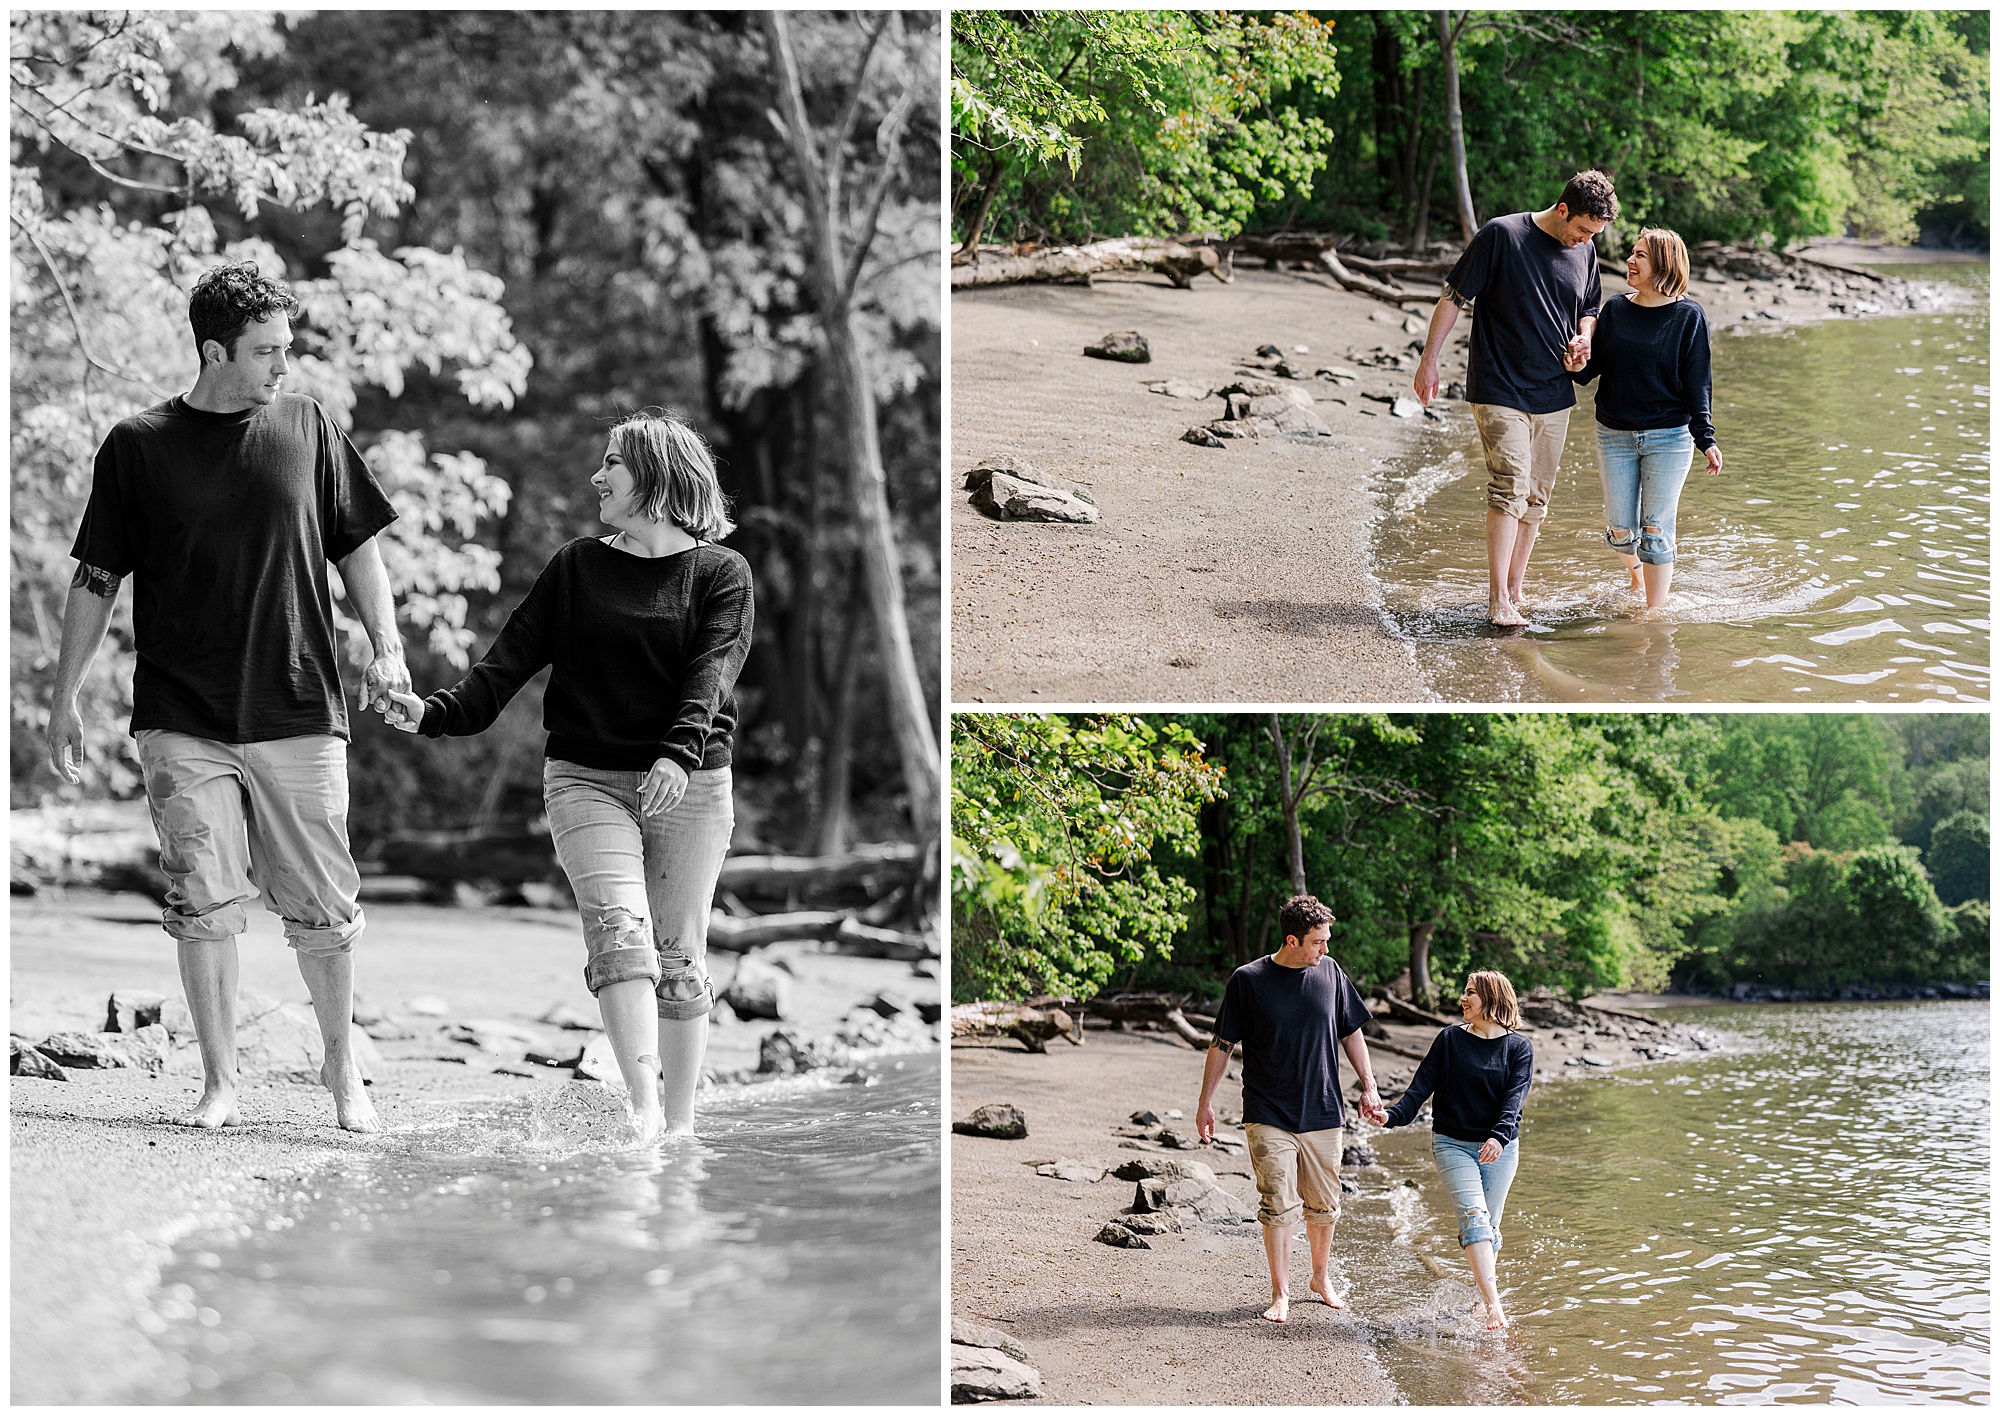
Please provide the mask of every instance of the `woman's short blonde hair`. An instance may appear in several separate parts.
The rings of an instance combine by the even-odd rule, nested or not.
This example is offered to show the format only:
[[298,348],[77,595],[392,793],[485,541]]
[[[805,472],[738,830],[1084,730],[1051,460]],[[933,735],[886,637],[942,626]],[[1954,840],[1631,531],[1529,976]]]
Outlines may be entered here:
[[670,521],[701,541],[717,541],[733,532],[729,499],[722,491],[712,454],[702,437],[678,417],[663,409],[649,408],[627,417],[611,429],[610,435],[634,482],[635,499],[642,514],[652,519]]
[[1673,231],[1661,228],[1649,228],[1639,233],[1634,246],[1644,246],[1659,293],[1670,299],[1684,295],[1688,288],[1690,265],[1687,249],[1681,237]]
[[1496,971],[1483,970],[1474,972],[1467,977],[1467,985],[1478,997],[1485,1015],[1498,1025],[1510,1030],[1516,1028],[1520,1021],[1518,1002],[1512,985],[1504,975]]

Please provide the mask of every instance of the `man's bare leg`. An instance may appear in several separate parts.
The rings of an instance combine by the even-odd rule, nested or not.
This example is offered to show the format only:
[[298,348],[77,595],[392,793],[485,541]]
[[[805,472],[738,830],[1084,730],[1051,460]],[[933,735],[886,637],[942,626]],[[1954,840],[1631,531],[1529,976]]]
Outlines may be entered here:
[[708,1016],[704,1014],[693,1019],[659,1019],[660,1056],[663,1074],[662,1101],[665,1133],[669,1135],[691,1135],[694,1129],[694,1098],[699,1083],[708,1030]]
[[316,954],[295,950],[300,971],[307,985],[322,1038],[324,1057],[320,1077],[334,1097],[337,1123],[344,1130],[373,1133],[381,1127],[367,1094],[350,1044],[353,1013],[353,956],[351,952]]
[[597,994],[603,1022],[627,1090],[632,1122],[642,1143],[659,1139],[665,1125],[660,1096],[659,1057],[660,1028],[653,981],[642,977],[604,986]]
[[1333,1293],[1329,1268],[1334,1224],[1316,1225],[1308,1224],[1307,1233],[1312,1265],[1312,1276],[1309,1282],[1309,1290],[1321,1298],[1326,1305],[1335,1309],[1344,1309],[1345,1303]]
[[1495,1255],[1491,1241],[1479,1241],[1464,1247],[1464,1252],[1473,1271],[1476,1286],[1481,1295],[1487,1319],[1487,1327],[1489,1331],[1505,1328],[1508,1324],[1497,1287]]
[[1272,1303],[1261,1315],[1265,1320],[1281,1324],[1287,1322],[1289,1305],[1288,1280],[1289,1252],[1292,1230],[1290,1224],[1276,1225],[1261,1225],[1271,1282]]
[[1509,563],[1507,587],[1509,601],[1519,610],[1524,602],[1524,588],[1525,572],[1532,549],[1538,536],[1540,521],[1524,521],[1519,522]]
[[1519,520],[1490,505],[1487,511],[1486,533],[1489,567],[1489,619],[1494,625],[1518,627],[1528,623],[1513,604],[1509,582],[1517,533],[1523,524]]
[[236,1103],[237,1069],[235,1001],[237,996],[238,954],[234,936],[218,940],[179,940],[177,952],[180,975],[196,1034],[204,1072],[204,1090],[194,1110],[177,1119],[178,1124],[207,1129],[242,1124]]

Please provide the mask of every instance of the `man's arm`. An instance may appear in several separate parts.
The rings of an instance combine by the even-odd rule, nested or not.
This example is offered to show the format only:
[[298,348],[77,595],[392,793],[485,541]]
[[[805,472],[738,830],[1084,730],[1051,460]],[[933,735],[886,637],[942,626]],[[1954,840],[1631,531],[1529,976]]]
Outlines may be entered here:
[[349,600],[371,642],[375,657],[365,670],[361,706],[364,711],[379,701],[385,714],[390,706],[390,692],[409,692],[411,683],[395,618],[395,609],[391,585],[375,539],[371,538],[337,563]]
[[1226,1074],[1227,1067],[1235,1045],[1215,1036],[1205,1054],[1204,1071],[1195,1119],[1198,1137],[1205,1142],[1213,1139],[1215,1121],[1212,1105],[1213,1095]]
[[122,578],[92,566],[79,564],[66,601],[60,649],[47,736],[50,765],[59,777],[72,784],[80,784],[83,734],[78,698],[81,685],[108,630]]
[[1438,363],[1442,348],[1458,320],[1461,307],[1454,292],[1448,291],[1435,305],[1427,333],[1425,345],[1414,380],[1415,391],[1422,402],[1428,404],[1436,398],[1439,385]]
[[1339,1040],[1340,1044],[1362,1085],[1361,1110],[1368,1120],[1379,1126],[1387,1120],[1387,1110],[1381,1101],[1372,1072],[1372,1066],[1363,1035],[1358,1028]]

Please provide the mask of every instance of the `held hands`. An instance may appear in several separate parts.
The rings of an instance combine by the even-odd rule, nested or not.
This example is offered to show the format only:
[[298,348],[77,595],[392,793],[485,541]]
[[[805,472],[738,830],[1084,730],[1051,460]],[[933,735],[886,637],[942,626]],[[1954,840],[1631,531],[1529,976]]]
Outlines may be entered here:
[[1712,476],[1719,474],[1722,469],[1722,455],[1718,446],[1712,445],[1705,451],[1707,466],[1707,473]]
[[1381,1126],[1386,1124],[1388,1112],[1375,1087],[1370,1085],[1363,1091],[1359,1103],[1359,1108],[1363,1116],[1374,1125]]
[[1570,340],[1565,353],[1564,364],[1565,369],[1571,372],[1580,372],[1588,363],[1592,352],[1590,339],[1579,333]]
[[1488,1137],[1484,1142],[1478,1154],[1479,1164],[1492,1164],[1500,1158],[1503,1148],[1496,1138]]
[[424,701],[412,692],[384,692],[378,706],[389,724],[401,731],[409,733],[418,733],[425,712]]
[[391,696],[396,693],[408,694],[413,686],[406,663],[399,649],[389,655],[378,655],[364,670],[360,709],[365,711],[372,707],[388,715]]
[[662,757],[653,764],[641,787],[641,803],[644,814],[653,816],[672,809],[679,804],[688,787],[688,777],[684,768],[670,758]]

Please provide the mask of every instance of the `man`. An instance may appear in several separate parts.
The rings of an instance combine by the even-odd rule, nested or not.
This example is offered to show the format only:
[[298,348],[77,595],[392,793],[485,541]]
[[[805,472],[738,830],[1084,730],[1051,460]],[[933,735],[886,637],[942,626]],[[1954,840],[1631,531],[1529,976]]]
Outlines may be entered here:
[[1563,361],[1570,355],[1588,358],[1602,296],[1593,239],[1619,212],[1610,178],[1591,169],[1572,176],[1555,205],[1545,210],[1498,217],[1482,226],[1451,272],[1432,317],[1414,383],[1416,394],[1427,405],[1438,394],[1438,356],[1461,311],[1479,304],[1471,335],[1467,392],[1490,473],[1486,530],[1489,565],[1489,618],[1494,625],[1521,626],[1528,622],[1520,610],[1525,569],[1554,486],[1575,393]]
[[1276,1324],[1288,1321],[1289,1250],[1293,1225],[1304,1217],[1312,1266],[1309,1288],[1331,1308],[1345,1307],[1332,1290],[1328,1266],[1333,1232],[1338,1219],[1344,1117],[1339,1082],[1336,1038],[1362,1084],[1360,1110],[1379,1126],[1386,1118],[1360,1028],[1369,1016],[1360,995],[1339,965],[1326,955],[1333,913],[1313,896],[1297,896],[1280,907],[1283,946],[1272,955],[1237,969],[1229,980],[1206,1061],[1196,1117],[1198,1135],[1212,1140],[1215,1123],[1212,1101],[1236,1043],[1245,1043],[1243,1118],[1260,1200],[1258,1212],[1270,1274],[1272,1302],[1261,1316]]
[[297,302],[287,288],[241,263],[208,271],[193,288],[189,316],[201,368],[192,390],[118,423],[97,452],[89,501],[71,555],[79,563],[68,598],[48,737],[51,765],[64,780],[79,783],[83,739],[77,692],[109,624],[120,583],[133,576],[136,663],[131,721],[169,889],[163,925],[173,939],[205,1072],[203,1095],[181,1124],[209,1128],[241,1123],[236,1096],[235,1006],[243,904],[261,889],[297,956],[324,1043],[323,1081],[332,1093],[339,1126],[361,1132],[378,1128],[350,1047],[353,945],[364,924],[347,836],[346,712],[339,680],[327,562],[334,562],[375,652],[364,679],[363,708],[409,685],[387,574],[374,537],[396,514],[353,446],[312,398],[282,393]]

